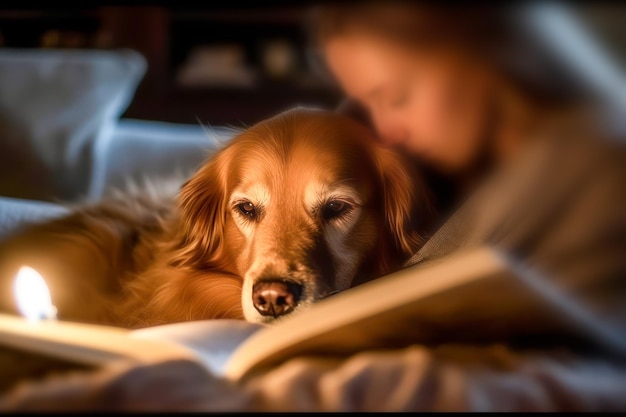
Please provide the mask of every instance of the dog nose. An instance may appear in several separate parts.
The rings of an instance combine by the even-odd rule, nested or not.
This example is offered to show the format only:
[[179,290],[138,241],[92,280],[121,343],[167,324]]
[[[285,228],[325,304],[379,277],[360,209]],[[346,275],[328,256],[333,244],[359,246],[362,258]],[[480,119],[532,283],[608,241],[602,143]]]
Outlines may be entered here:
[[302,286],[293,282],[281,281],[261,281],[254,285],[252,297],[255,309],[263,316],[272,316],[276,318],[280,316],[285,315],[293,311],[299,301],[302,290]]

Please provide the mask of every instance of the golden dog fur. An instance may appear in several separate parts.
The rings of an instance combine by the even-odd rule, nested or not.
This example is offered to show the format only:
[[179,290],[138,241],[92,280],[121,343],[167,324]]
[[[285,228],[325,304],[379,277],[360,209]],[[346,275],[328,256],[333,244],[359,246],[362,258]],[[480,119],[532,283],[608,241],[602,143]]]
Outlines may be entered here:
[[[373,146],[368,130],[346,117],[324,111],[295,109],[265,120],[244,131],[208,160],[182,187],[177,197],[142,195],[107,200],[76,208],[66,217],[29,227],[2,243],[0,265],[2,288],[1,310],[15,311],[11,287],[16,270],[24,263],[38,269],[47,280],[61,319],[106,324],[133,328],[198,319],[233,318],[259,322],[269,321],[255,311],[250,299],[254,281],[269,276],[295,280],[303,286],[303,295],[297,309],[303,309],[323,298],[393,270],[420,247],[419,222],[425,200],[424,191],[417,177],[397,154]],[[254,213],[242,212],[242,204],[254,208]]]

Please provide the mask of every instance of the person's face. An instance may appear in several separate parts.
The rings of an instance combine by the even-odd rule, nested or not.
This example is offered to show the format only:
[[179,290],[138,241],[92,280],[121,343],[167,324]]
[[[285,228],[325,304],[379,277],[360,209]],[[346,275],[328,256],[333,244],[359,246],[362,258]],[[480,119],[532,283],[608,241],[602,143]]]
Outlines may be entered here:
[[462,170],[473,162],[483,145],[488,114],[488,78],[466,59],[461,58],[460,54],[430,51],[417,52],[381,39],[364,35],[351,34],[334,38],[325,45],[325,57],[331,71],[348,96],[365,106],[370,113],[383,145],[400,147],[428,161],[440,169],[451,172]]

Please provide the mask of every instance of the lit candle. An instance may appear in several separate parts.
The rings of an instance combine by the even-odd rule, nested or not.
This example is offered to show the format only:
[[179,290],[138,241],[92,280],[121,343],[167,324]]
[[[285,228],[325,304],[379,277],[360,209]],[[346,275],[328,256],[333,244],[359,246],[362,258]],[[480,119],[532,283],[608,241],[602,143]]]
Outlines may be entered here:
[[52,303],[50,293],[44,280],[40,274],[34,269],[27,266],[22,266],[18,272],[14,284],[14,293],[19,311],[27,320],[34,322],[42,320],[56,320],[57,309]]
[[56,316],[57,310],[52,302],[50,293],[43,277],[34,269],[24,265],[15,277],[14,294],[18,309],[23,317],[0,313],[0,346],[8,346],[15,349],[37,353],[71,362],[89,365],[103,365],[115,360],[123,359],[146,363],[176,358],[196,358],[195,354],[186,347],[168,343],[162,343],[131,337],[127,329],[58,320]]

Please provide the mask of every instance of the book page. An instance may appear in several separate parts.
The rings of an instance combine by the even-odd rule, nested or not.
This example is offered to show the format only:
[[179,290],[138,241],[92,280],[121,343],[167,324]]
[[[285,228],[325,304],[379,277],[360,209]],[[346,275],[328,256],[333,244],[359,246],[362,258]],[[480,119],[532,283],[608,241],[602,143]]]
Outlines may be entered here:
[[265,327],[265,325],[251,323],[239,320],[222,319],[218,320],[206,320],[169,324],[134,330],[129,333],[129,337],[159,341],[164,341],[181,345],[193,351],[210,371],[217,375],[222,375],[224,366],[234,351],[253,334]]
[[584,349],[592,342],[603,344],[607,351],[626,353],[626,341],[600,321],[586,313],[577,304],[554,288],[542,277],[487,247],[456,254],[422,266],[416,265],[354,288],[317,304],[310,310],[285,319],[280,323],[254,335],[244,342],[231,358],[225,369],[226,375],[233,380],[239,379],[260,368],[273,366],[292,357],[306,355],[349,355],[363,350],[400,348],[415,344],[434,346],[449,343],[487,344],[500,343],[523,346],[557,345],[569,339],[568,346],[579,346]]

